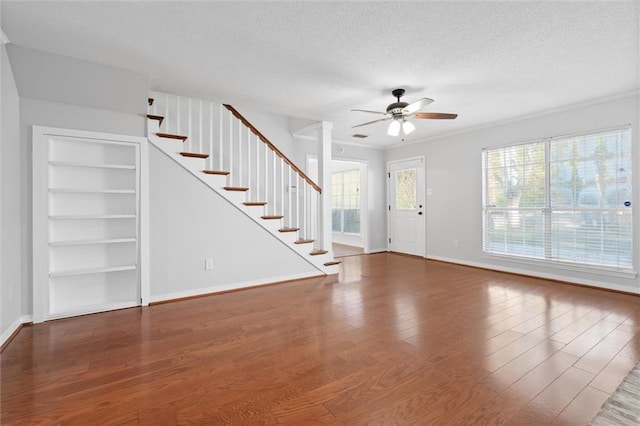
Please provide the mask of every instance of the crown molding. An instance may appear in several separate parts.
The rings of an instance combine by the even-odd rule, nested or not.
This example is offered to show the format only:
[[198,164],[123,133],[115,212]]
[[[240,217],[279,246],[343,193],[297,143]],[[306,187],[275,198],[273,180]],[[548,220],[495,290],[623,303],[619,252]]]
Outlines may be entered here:
[[599,98],[571,104],[555,108],[507,119],[500,120],[455,131],[443,133],[421,139],[407,143],[400,143],[389,146],[386,146],[382,149],[392,149],[444,138],[461,134],[471,133],[480,130],[523,121],[534,118],[540,117],[580,108],[604,103],[621,99],[628,98],[640,95],[640,89],[633,89],[633,90]]

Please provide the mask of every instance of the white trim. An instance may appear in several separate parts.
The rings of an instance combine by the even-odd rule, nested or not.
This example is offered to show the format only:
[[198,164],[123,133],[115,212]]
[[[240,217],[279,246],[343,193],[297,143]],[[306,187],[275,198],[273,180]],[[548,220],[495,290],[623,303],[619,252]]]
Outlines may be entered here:
[[108,311],[122,309],[138,307],[141,305],[137,304],[133,304],[129,302],[114,302],[110,303],[96,305],[93,305],[87,309],[66,311],[55,313],[51,313],[47,315],[46,320],[51,320],[85,315],[106,312]]
[[305,273],[276,277],[269,279],[269,281],[261,280],[255,280],[233,283],[229,283],[185,291],[169,293],[155,296],[154,295],[150,296],[150,303],[154,303],[190,297],[198,296],[211,295],[222,292],[250,287],[264,286],[279,283],[284,281],[288,281],[309,278],[321,278],[327,275],[320,275],[316,272],[308,272]]
[[507,143],[499,145],[483,147],[481,150],[482,152],[513,147],[545,142],[560,139],[568,139],[581,136],[586,136],[601,135],[599,134],[627,130],[632,130],[632,125],[627,123],[610,127],[596,129],[551,136],[547,136],[529,140],[512,143]]
[[614,268],[587,264],[576,264],[568,262],[557,261],[545,259],[529,258],[507,255],[503,255],[483,252],[482,256],[483,258],[516,263],[532,266],[541,266],[565,270],[576,272],[580,272],[592,274],[597,274],[605,276],[628,279],[635,279],[637,276],[637,272],[629,269]]
[[32,315],[23,315],[14,321],[0,337],[0,346],[3,346],[7,341],[20,327],[33,321]]
[[379,249],[374,249],[370,250],[368,254],[386,253],[390,251],[386,248],[377,248]]
[[149,202],[149,171],[148,138],[144,138],[144,143],[140,143],[139,158],[139,165],[140,169],[139,174],[139,200],[140,204],[139,211],[139,240],[140,248],[138,269],[139,267],[140,287],[140,302],[141,306],[148,306],[150,297],[150,233],[149,229],[150,225]]
[[17,319],[0,335],[0,346],[4,345],[7,341],[24,323],[22,320],[22,317],[21,317]]
[[626,292],[640,294],[640,289],[635,289],[624,286],[591,280],[579,279],[567,276],[540,272],[534,272],[525,269],[513,268],[478,262],[472,262],[456,259],[438,256],[427,256],[426,260],[433,260],[474,267],[490,270],[528,276],[536,278],[548,279],[570,283],[584,285],[592,287]]

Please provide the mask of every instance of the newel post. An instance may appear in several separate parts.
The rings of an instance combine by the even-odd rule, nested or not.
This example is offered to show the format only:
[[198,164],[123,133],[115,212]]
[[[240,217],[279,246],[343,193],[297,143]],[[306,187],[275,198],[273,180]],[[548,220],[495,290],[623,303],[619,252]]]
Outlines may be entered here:
[[318,248],[326,250],[331,250],[332,240],[332,227],[331,223],[332,219],[331,212],[331,154],[332,137],[331,135],[333,123],[325,121],[321,121],[317,136],[318,146],[318,183],[322,190],[319,200],[318,212],[319,216],[318,225]]

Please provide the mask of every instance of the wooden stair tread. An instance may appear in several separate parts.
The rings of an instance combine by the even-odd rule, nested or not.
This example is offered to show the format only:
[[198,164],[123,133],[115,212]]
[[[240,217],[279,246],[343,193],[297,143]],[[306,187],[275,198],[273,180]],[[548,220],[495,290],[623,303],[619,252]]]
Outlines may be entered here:
[[148,105],[151,106],[152,106],[154,102],[154,98],[148,98]]
[[332,261],[324,263],[324,266],[328,266],[337,265],[343,263],[340,261],[335,260],[333,261]]
[[247,187],[234,187],[226,186],[222,188],[228,191],[247,191],[250,189]]
[[265,206],[267,203],[268,202],[260,201],[250,201],[242,203],[246,206]]
[[283,228],[279,229],[279,232],[285,233],[288,232],[295,232],[299,231],[299,228]]
[[230,174],[231,173],[227,171],[213,170],[205,170],[207,169],[203,170],[203,173],[213,175],[223,175],[225,176]]
[[310,239],[300,239],[294,242],[296,244],[305,244],[312,243],[316,240]]
[[181,140],[184,142],[188,137],[188,136],[165,133],[163,133],[159,132],[155,134],[159,137],[174,139]]
[[266,220],[277,219],[281,219],[285,216],[279,215],[264,215],[266,216],[261,216],[261,218]]
[[198,153],[188,152],[180,152],[180,155],[185,156],[183,157],[199,158],[205,159],[209,157],[209,155],[207,154]]
[[318,255],[322,255],[328,253],[328,251],[326,250],[320,250],[316,249],[309,253],[309,254],[313,256]]
[[161,125],[164,119],[164,117],[162,116],[150,114],[147,114],[147,117],[148,119],[157,120],[159,121],[159,125]]

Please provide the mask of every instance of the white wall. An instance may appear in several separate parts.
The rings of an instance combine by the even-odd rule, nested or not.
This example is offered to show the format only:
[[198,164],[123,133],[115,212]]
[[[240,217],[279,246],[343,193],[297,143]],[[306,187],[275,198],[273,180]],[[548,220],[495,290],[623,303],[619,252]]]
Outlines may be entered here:
[[[600,129],[629,124],[633,126],[634,166],[633,197],[634,201],[640,200],[640,165],[638,160],[639,120],[639,95],[630,96],[554,112],[540,116],[528,118],[396,148],[389,150],[386,159],[392,160],[424,155],[426,159],[426,187],[433,191],[433,195],[426,197],[427,241],[427,257],[561,279],[569,281],[640,293],[640,282],[638,278],[619,278],[595,273],[578,272],[552,267],[519,263],[482,256],[482,205],[481,152],[483,148]],[[633,226],[635,230],[640,229],[640,208],[637,204],[634,210]],[[634,249],[637,270],[640,247],[636,238]],[[459,240],[459,247],[453,247],[453,240]]]
[[[302,277],[320,275],[320,272],[227,201],[151,145],[149,149],[150,260],[151,301],[164,300]],[[213,270],[205,270],[204,266],[206,258],[213,259]]]
[[[117,111],[130,114],[138,114],[146,112],[148,92],[148,78],[144,75],[121,69],[89,62],[10,44],[8,48],[11,64],[15,71],[16,82],[21,97],[33,98],[106,110]],[[139,129],[145,129],[143,121]]]
[[18,249],[21,245],[21,214],[20,173],[20,150],[19,117],[19,97],[4,45],[1,45],[0,58],[0,100],[1,104],[0,113],[0,226],[0,346],[20,324],[21,311],[20,307],[21,295],[21,253]]
[[20,229],[20,241],[13,249],[20,253],[21,302],[21,315],[28,315],[32,313],[32,160],[32,125],[86,130],[140,136],[146,136],[146,110],[148,91],[147,77],[142,75],[114,68],[24,48],[9,44],[6,48],[20,98],[20,137],[19,152],[15,164],[19,171],[19,178],[12,183],[19,187],[21,221],[12,225]]
[[[281,115],[257,111],[244,106],[239,107],[233,106],[257,129],[282,152],[293,161],[292,157],[294,149],[294,145],[292,133],[290,129],[291,125],[289,117]],[[299,166],[302,165],[295,163]]]

